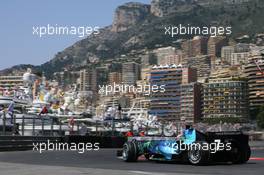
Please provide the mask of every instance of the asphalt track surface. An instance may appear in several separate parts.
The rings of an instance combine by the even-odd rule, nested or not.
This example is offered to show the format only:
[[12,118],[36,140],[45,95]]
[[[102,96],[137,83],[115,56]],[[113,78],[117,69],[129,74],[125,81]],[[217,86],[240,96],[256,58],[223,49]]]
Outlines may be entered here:
[[238,165],[226,164],[218,164],[206,166],[194,166],[186,164],[168,163],[159,163],[151,161],[141,160],[135,163],[127,163],[116,157],[116,149],[101,149],[98,151],[89,151],[82,154],[78,153],[75,151],[48,151],[41,154],[35,151],[2,152],[0,154],[0,175],[22,174],[46,174],[44,175],[53,174],[72,174],[88,174],[121,175],[140,174],[147,175],[184,174],[212,174],[219,175],[217,174],[248,175],[263,174],[264,170],[264,150],[252,150],[251,160],[247,163]]

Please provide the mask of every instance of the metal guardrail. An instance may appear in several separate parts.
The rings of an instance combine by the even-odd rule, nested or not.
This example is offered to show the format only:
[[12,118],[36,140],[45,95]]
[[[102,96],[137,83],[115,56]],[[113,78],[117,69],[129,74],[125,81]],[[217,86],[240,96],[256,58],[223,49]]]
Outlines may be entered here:
[[122,148],[123,144],[127,141],[127,137],[115,137],[107,136],[109,137],[99,136],[88,136],[72,135],[55,137],[53,136],[10,136],[6,135],[8,136],[0,136],[0,152],[7,151],[17,151],[34,150],[34,145],[41,144],[47,144],[45,149],[48,149],[50,144],[57,144],[59,147],[56,146],[56,149],[63,150],[64,150],[64,145],[67,144],[73,144],[73,143],[77,144],[81,143],[81,147],[80,145],[78,149],[83,149],[82,145],[87,144],[85,143],[93,144],[97,143],[100,147],[101,148]]
[[[103,121],[97,121],[87,118],[78,118],[73,120],[75,121],[71,124],[70,118],[67,119],[54,116],[46,115],[39,115],[21,114],[7,115],[5,110],[0,117],[0,122],[3,121],[0,125],[0,135],[19,135],[24,136],[29,135],[29,131],[31,136],[64,136],[65,134],[70,135],[77,135],[110,136],[124,136],[129,130],[136,136],[142,131],[144,135],[159,136],[177,136],[181,131],[182,127],[181,123],[177,122],[173,122],[159,121],[153,125],[153,123],[149,125],[147,122],[130,121],[129,119],[116,119],[110,118]],[[202,126],[196,125],[195,128],[202,132],[207,129],[205,126],[201,125]],[[220,127],[220,131],[222,131],[222,127]],[[218,126],[222,126],[221,124]]]
[[[23,115],[20,117],[14,114],[15,115],[10,115],[9,114],[10,118],[7,118],[7,114],[4,110],[0,118],[0,122],[2,119],[2,122],[0,126],[0,135],[22,135],[22,136],[26,135],[26,131],[32,130],[32,136],[44,135],[47,136],[60,136],[64,135],[63,125],[64,127],[67,124],[63,124],[61,119],[55,117],[42,115],[37,115],[27,116]],[[80,127],[79,123],[75,123],[77,124],[72,125],[72,130],[69,125],[68,130],[70,132],[77,132],[74,134],[79,134],[80,128]]]
[[[47,115],[34,115],[30,116],[29,114],[18,116],[15,114],[11,116],[10,114],[8,119],[7,115],[4,111],[0,118],[0,122],[2,119],[2,125],[0,125],[0,135],[20,135],[22,136],[29,135],[25,132],[31,131],[31,136],[64,136],[66,131],[70,133],[67,135],[84,135],[80,132],[83,126],[79,124],[86,121],[85,120],[75,121],[72,125],[67,123],[70,119],[65,123],[65,119]],[[144,132],[145,135],[149,135],[154,130],[147,125],[143,125],[135,127],[135,125],[132,121],[124,120],[113,119],[111,120],[101,121],[97,121],[91,124],[93,126],[87,126],[88,129],[86,134],[90,135],[99,136],[121,136],[125,133],[129,131],[137,135],[140,132]],[[166,135],[164,132],[167,125],[166,123],[161,123],[160,127],[155,129],[157,130],[157,135]],[[178,129],[174,131],[174,135],[178,134],[181,131]],[[94,131],[89,131],[92,127]],[[126,129],[124,131],[124,123]],[[117,126],[117,123],[122,124]],[[123,132],[119,131],[123,129]],[[103,131],[101,130],[103,127]]]
[[34,146],[34,144],[41,143],[47,143],[48,141],[52,143],[60,142],[64,142],[64,137],[58,136],[60,137],[48,136],[20,136],[14,135],[16,136],[8,135],[4,135],[6,136],[0,135],[0,152],[5,151],[19,151],[28,150],[32,150]]

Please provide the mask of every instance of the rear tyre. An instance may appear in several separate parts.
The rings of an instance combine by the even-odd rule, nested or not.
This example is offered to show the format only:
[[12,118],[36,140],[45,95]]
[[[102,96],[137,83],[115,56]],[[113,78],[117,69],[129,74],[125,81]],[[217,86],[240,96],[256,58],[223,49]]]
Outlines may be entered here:
[[207,142],[195,142],[191,145],[191,149],[188,152],[188,160],[190,164],[195,165],[207,165],[209,163],[209,159],[210,155],[209,150],[202,150],[202,145],[206,143]]
[[138,158],[138,153],[137,144],[134,142],[126,142],[123,147],[122,157],[124,161],[129,162],[136,162]]
[[235,164],[241,164],[246,163],[249,159],[251,155],[251,150],[249,146],[250,145],[242,145],[238,143],[234,143],[233,146],[233,152],[235,152],[235,154],[233,158],[233,161],[231,161]]
[[251,150],[249,146],[247,146],[247,153],[245,161],[246,163],[250,158],[251,154]]

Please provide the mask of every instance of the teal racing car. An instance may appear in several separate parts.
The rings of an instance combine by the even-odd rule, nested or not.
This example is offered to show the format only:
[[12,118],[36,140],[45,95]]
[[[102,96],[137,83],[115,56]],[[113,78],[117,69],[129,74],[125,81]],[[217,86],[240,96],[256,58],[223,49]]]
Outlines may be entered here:
[[133,162],[137,161],[139,156],[144,156],[147,160],[162,161],[173,161],[186,162],[195,165],[203,165],[208,164],[212,162],[225,162],[240,163],[244,163],[248,161],[251,153],[250,148],[248,144],[248,136],[240,132],[235,131],[233,132],[214,132],[202,133],[193,129],[188,129],[184,131],[184,136],[179,139],[172,137],[129,137],[127,142],[123,145],[123,149],[119,151],[119,155],[121,154],[123,160],[127,162]]

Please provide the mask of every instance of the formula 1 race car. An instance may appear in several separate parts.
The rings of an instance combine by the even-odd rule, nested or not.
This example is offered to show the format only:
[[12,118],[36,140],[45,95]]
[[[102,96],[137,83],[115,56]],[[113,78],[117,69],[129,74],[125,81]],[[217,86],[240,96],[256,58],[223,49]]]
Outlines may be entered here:
[[129,137],[127,142],[123,146],[123,151],[119,150],[119,155],[123,154],[122,155],[122,159],[127,162],[133,162],[137,161],[138,157],[144,155],[147,160],[162,161],[176,161],[193,164],[194,165],[203,165],[208,164],[212,162],[231,162],[237,164],[245,163],[249,160],[251,152],[248,142],[248,135],[244,135],[243,133],[238,131],[232,132],[214,132],[202,133],[193,129],[189,129],[181,140],[174,137]]

